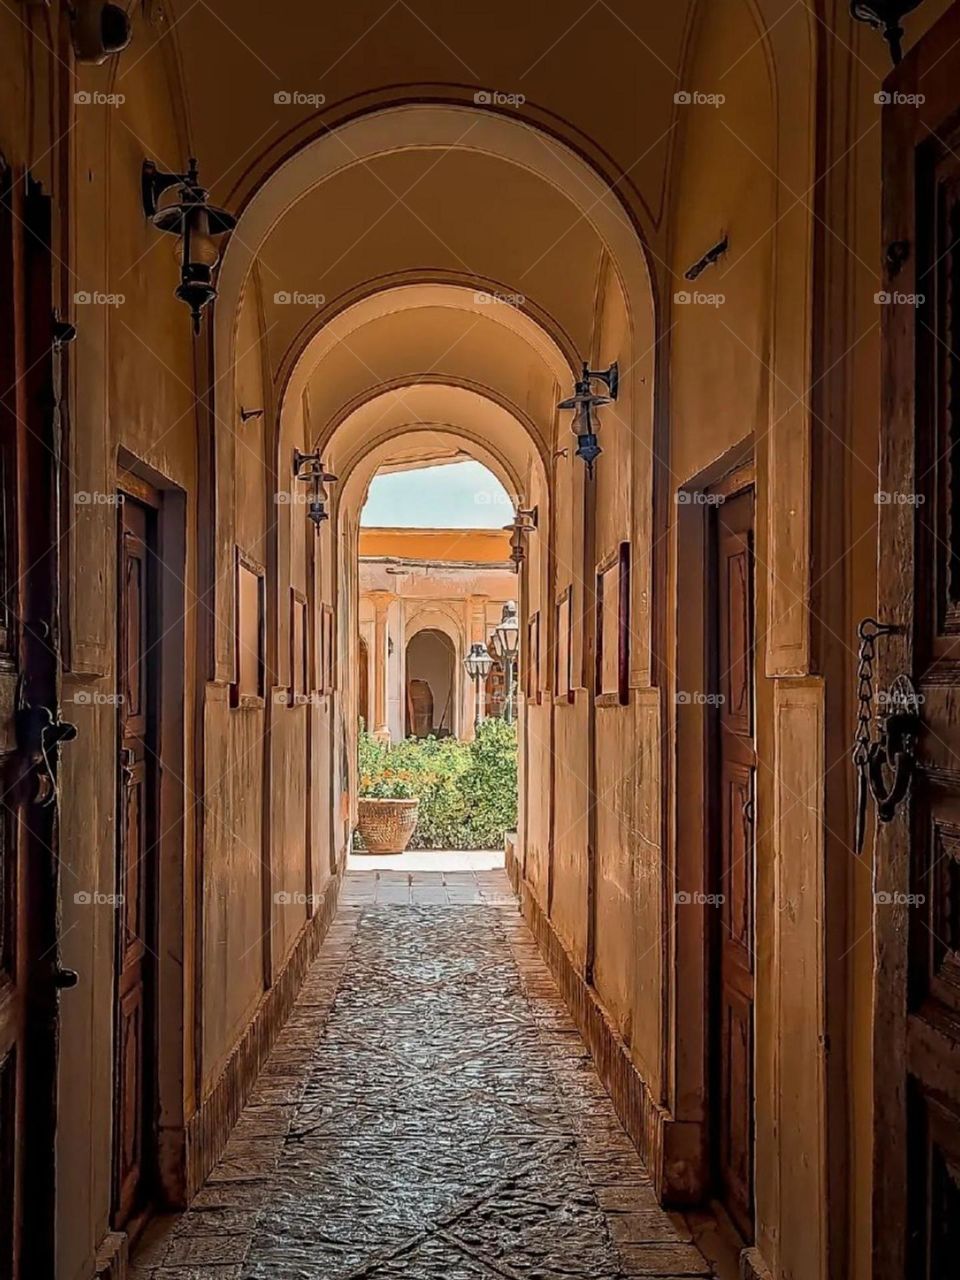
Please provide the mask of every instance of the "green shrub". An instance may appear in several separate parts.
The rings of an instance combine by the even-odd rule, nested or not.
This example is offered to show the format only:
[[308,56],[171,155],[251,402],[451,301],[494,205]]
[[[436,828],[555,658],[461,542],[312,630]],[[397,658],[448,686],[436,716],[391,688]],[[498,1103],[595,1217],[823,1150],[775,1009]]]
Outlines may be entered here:
[[467,801],[468,823],[478,847],[502,847],[505,831],[515,829],[517,822],[517,737],[516,726],[499,719],[487,719],[480,725],[475,740],[468,746],[469,764],[461,779],[461,788]]
[[394,798],[390,788],[401,785],[420,798],[417,829],[411,841],[411,848],[477,849],[502,847],[505,832],[517,826],[517,739],[515,726],[493,718],[482,723],[474,742],[467,744],[452,738],[407,739],[390,747],[380,743],[361,729],[358,753],[361,796]]
[[362,718],[360,724],[358,750],[358,770],[360,781],[360,795],[364,794],[364,787],[372,778],[381,773],[386,764],[387,746],[366,732]]
[[377,799],[415,799],[420,794],[416,779],[406,771],[385,769],[381,773],[361,779],[360,794],[362,798]]

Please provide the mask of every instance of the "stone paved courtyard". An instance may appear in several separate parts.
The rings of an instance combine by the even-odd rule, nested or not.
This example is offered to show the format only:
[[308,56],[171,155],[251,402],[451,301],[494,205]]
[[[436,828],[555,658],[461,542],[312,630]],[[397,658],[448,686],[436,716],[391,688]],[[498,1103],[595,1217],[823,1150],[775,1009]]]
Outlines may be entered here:
[[187,1213],[150,1231],[130,1270],[134,1280],[464,1280],[558,1280],[707,1276],[711,1272],[678,1218],[659,1209],[643,1166],[625,1135],[517,907],[503,871],[422,874],[354,871],[347,876],[341,910],[221,1161]]

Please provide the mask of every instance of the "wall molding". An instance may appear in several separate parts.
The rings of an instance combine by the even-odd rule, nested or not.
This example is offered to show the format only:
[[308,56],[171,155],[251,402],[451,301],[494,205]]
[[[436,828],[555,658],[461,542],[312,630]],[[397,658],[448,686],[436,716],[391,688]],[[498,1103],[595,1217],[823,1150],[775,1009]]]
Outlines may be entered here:
[[703,1202],[705,1144],[701,1125],[676,1122],[669,1110],[656,1100],[633,1062],[630,1053],[594,989],[584,979],[520,871],[514,846],[506,845],[506,871],[520,902],[520,908],[558,985],[569,1010],[591,1054],[598,1073],[613,1102],[616,1113],[651,1174],[657,1196],[666,1205],[689,1206]]

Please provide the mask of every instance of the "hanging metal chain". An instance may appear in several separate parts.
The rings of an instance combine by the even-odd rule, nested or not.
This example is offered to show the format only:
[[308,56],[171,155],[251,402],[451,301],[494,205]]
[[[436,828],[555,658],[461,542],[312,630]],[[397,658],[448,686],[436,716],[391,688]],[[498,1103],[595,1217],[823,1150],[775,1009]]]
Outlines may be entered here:
[[898,631],[896,626],[880,623],[874,618],[864,618],[856,628],[859,641],[857,680],[857,724],[852,759],[857,772],[857,800],[855,834],[855,847],[857,854],[862,851],[865,835],[867,806],[870,787],[869,769],[873,744],[872,730],[873,722],[875,645],[877,638]]

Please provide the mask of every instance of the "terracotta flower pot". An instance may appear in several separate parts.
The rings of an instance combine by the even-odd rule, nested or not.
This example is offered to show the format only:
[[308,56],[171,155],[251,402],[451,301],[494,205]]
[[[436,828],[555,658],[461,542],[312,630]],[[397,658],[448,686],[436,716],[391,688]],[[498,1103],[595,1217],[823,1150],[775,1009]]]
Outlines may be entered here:
[[360,798],[358,804],[358,828],[366,851],[373,853],[398,854],[404,852],[416,828],[418,817],[419,799],[382,799]]

